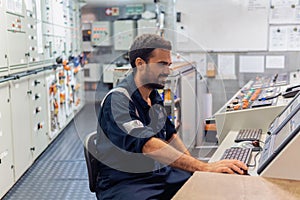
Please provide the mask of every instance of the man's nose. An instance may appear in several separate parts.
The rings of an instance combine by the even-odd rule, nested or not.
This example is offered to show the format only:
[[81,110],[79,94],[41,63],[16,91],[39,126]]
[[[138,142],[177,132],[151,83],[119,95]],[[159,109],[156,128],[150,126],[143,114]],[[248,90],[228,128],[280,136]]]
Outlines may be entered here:
[[170,66],[169,66],[165,68],[164,73],[168,75],[172,74],[171,73],[171,69],[172,70]]

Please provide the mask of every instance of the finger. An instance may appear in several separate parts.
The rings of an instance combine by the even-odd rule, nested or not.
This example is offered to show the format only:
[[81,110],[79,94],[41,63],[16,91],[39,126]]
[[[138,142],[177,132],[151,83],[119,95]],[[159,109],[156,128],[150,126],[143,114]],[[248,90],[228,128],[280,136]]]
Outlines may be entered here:
[[224,169],[223,167],[223,173],[234,174],[236,173],[229,167],[225,167]]
[[244,172],[240,167],[236,165],[232,165],[231,168],[233,170],[237,173],[242,174],[244,174]]
[[242,162],[237,160],[237,161],[236,165],[240,168],[244,170],[248,170],[248,168],[246,164]]

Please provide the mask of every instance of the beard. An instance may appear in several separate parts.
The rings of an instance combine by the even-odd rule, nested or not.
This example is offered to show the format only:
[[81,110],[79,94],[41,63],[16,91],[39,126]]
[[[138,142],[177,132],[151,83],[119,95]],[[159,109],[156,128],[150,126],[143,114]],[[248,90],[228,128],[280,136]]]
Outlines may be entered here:
[[163,89],[165,86],[166,80],[168,76],[168,74],[164,74],[164,73],[159,74],[157,78],[154,78],[153,75],[151,79],[151,71],[150,66],[151,65],[147,64],[147,68],[146,68],[148,75],[149,76],[145,76],[143,81],[144,85],[144,87],[151,89]]
[[166,81],[164,80],[158,81],[161,79],[165,79],[169,76],[166,74],[160,74],[157,79],[156,81],[149,81],[149,80],[143,85],[147,88],[152,89],[163,89],[165,86]]
[[148,83],[144,85],[146,88],[153,89],[163,89],[164,87],[164,85],[156,83]]

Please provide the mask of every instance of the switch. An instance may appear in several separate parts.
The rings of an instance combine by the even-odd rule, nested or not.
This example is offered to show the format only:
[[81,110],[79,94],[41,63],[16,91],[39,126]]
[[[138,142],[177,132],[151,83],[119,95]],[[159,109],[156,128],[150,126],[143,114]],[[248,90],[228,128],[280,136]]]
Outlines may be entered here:
[[38,123],[37,126],[37,130],[39,130],[43,128],[43,124],[42,123]]
[[39,80],[35,80],[34,83],[35,87],[36,86],[41,83]]
[[36,107],[35,111],[36,113],[36,114],[40,112],[41,112],[41,107]]
[[34,96],[35,100],[36,100],[40,98],[40,95],[39,94],[35,94],[35,98]]

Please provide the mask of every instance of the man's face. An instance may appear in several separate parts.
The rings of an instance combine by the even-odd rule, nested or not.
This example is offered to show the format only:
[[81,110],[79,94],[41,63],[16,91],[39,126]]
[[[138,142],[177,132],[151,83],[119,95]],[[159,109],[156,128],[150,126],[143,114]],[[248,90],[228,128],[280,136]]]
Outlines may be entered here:
[[172,63],[171,58],[171,52],[167,50],[161,49],[156,49],[152,52],[152,56],[146,64],[146,66],[143,71],[141,75],[142,83],[143,81],[144,86],[153,89],[163,89],[165,85],[166,81],[167,78],[170,73],[170,68],[169,68]]

